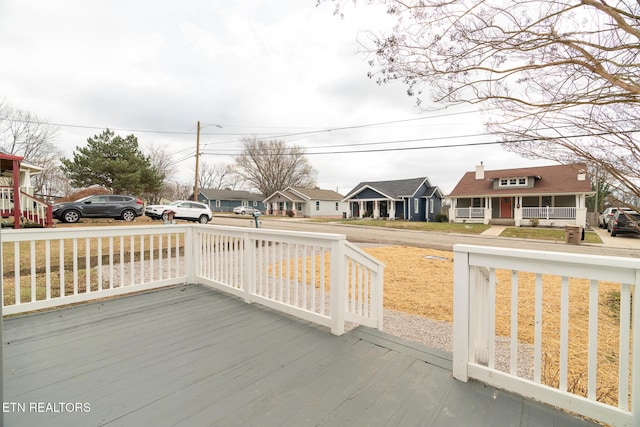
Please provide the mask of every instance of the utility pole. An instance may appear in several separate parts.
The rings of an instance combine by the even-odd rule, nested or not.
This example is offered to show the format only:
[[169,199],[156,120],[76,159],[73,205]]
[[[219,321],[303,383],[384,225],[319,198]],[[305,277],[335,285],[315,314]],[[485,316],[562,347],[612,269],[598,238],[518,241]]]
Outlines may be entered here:
[[200,140],[200,121],[197,121],[197,138],[196,142],[195,165],[195,176],[194,193],[193,200],[196,201],[198,200],[199,182],[199,162]]

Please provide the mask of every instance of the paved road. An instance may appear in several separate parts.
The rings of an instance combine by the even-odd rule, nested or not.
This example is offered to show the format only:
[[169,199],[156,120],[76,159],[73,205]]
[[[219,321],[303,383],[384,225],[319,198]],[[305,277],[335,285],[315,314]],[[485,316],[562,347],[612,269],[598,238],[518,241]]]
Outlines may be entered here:
[[[596,230],[605,244],[585,244],[575,245],[562,242],[557,243],[545,241],[522,239],[504,238],[488,235],[470,235],[390,229],[378,227],[354,226],[336,223],[317,223],[293,219],[283,219],[260,217],[261,227],[267,229],[282,229],[299,231],[333,233],[346,235],[349,240],[355,242],[392,244],[431,248],[443,250],[452,250],[454,244],[465,244],[566,252],[595,254],[600,255],[623,256],[640,258],[640,238],[633,236],[612,238],[603,230]],[[244,227],[254,227],[254,220],[247,216],[215,216],[212,224]]]

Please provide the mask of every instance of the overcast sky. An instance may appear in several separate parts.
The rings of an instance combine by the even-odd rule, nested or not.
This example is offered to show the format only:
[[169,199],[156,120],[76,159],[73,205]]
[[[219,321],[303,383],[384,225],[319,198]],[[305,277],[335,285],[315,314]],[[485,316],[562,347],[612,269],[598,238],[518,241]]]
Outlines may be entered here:
[[390,25],[382,8],[348,6],[344,20],[334,15],[330,3],[316,7],[316,0],[270,0],[144,1],[1,0],[0,5],[0,96],[14,107],[36,114],[40,119],[59,126],[56,141],[70,158],[74,149],[108,127],[123,136],[134,133],[143,148],[151,144],[165,146],[176,156],[179,181],[194,182],[196,123],[201,121],[201,162],[232,163],[232,155],[240,150],[242,137],[274,138],[305,147],[321,188],[337,190],[344,195],[359,182],[411,178],[426,176],[446,194],[451,191],[462,175],[483,160],[487,170],[549,164],[527,160],[496,146],[432,148],[497,140],[484,132],[482,116],[469,106],[426,112],[415,106],[415,99],[406,95],[406,87],[399,83],[380,86],[366,76],[371,69],[358,41],[368,41],[367,32]]

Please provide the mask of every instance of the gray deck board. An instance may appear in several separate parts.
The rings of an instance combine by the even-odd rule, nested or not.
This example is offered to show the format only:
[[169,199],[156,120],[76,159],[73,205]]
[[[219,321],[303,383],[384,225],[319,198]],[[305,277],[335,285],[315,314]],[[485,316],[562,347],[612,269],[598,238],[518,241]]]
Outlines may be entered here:
[[[174,426],[305,426],[309,425],[340,426],[581,426],[596,425],[555,409],[475,382],[461,383],[451,377],[451,355],[367,328],[359,328],[337,338],[326,329],[201,286],[176,287],[41,313],[4,319],[4,401],[25,403],[27,411],[4,413],[5,426]],[[89,413],[30,413],[29,403],[81,402],[91,404]]]

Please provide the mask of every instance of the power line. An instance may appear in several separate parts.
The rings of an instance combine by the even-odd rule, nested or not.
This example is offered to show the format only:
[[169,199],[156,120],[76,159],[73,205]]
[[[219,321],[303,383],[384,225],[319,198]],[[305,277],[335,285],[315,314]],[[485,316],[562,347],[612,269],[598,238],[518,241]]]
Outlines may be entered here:
[[[603,133],[574,135],[559,137],[550,137],[530,138],[507,141],[493,141],[458,144],[446,144],[430,146],[408,147],[385,148],[361,150],[339,151],[317,152],[307,152],[303,155],[327,155],[346,154],[367,153],[397,151],[407,151],[433,149],[454,148],[478,146],[504,144],[511,144],[533,142],[549,142],[562,139],[567,139],[614,135],[621,132],[601,132]],[[241,151],[203,151],[203,154],[218,155],[236,155],[241,154]],[[274,155],[294,155],[286,151],[284,152],[275,152]],[[633,133],[640,132],[640,129],[626,131],[625,133]]]

